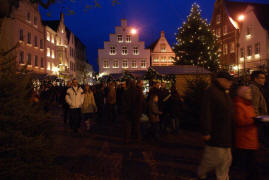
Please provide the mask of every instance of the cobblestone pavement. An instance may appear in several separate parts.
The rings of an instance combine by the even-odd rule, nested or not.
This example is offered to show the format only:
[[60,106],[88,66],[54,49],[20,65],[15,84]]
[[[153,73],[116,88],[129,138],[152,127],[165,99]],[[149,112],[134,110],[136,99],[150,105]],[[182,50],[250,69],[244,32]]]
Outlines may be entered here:
[[[181,130],[177,135],[167,135],[163,137],[157,142],[146,140],[139,144],[134,142],[127,145],[123,143],[123,126],[121,122],[114,123],[109,125],[104,123],[97,123],[93,132],[89,133],[82,131],[80,135],[73,134],[68,125],[63,123],[61,116],[61,108],[54,108],[51,112],[53,121],[55,122],[56,127],[55,131],[56,151],[59,155],[56,159],[57,164],[72,174],[79,174],[79,178],[68,178],[71,179],[99,179],[96,177],[103,177],[103,179],[123,179],[129,180],[158,179],[171,180],[175,179],[184,180],[190,179],[194,177],[202,154],[203,146],[199,133],[187,130]],[[269,152],[261,149],[260,158],[260,167],[263,174],[264,180],[269,180]],[[242,179],[242,173],[239,167],[233,167],[231,171],[231,180],[238,180]],[[213,172],[210,180],[214,179]]]

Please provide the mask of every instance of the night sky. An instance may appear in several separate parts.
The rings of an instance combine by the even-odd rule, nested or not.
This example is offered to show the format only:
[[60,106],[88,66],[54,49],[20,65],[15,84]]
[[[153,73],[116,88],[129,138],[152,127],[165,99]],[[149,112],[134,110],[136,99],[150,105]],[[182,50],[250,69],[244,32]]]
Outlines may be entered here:
[[[43,20],[48,20],[59,19],[59,14],[62,9],[65,13],[65,23],[68,28],[75,33],[75,34],[87,47],[87,54],[89,63],[93,65],[94,69],[98,71],[97,58],[97,48],[103,48],[104,41],[109,41],[109,33],[114,33],[114,27],[120,25],[120,19],[124,18],[127,19],[127,23],[137,28],[139,32],[140,40],[145,41],[146,46],[150,45],[153,42],[160,36],[160,31],[164,30],[166,34],[166,37],[171,45],[175,42],[175,37],[174,35],[178,28],[186,18],[189,13],[191,6],[191,4],[195,2],[199,4],[201,8],[203,17],[210,21],[213,11],[215,0],[137,0],[118,0],[120,4],[112,5],[112,0],[99,0],[101,8],[85,8],[87,4],[93,6],[94,6],[94,0],[71,0],[69,3],[68,0],[61,1],[66,3],[58,3],[54,4],[47,10],[40,8],[41,15]],[[251,2],[268,3],[268,0],[252,0],[244,2]]]

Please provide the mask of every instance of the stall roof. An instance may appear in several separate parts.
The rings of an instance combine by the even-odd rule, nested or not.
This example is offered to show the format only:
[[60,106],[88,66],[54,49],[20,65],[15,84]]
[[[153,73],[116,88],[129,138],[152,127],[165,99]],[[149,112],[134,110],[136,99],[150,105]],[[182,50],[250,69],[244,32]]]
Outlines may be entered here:
[[192,74],[210,74],[211,72],[203,68],[198,66],[186,65],[177,65],[173,66],[152,66],[151,68],[155,70],[159,73],[163,75],[173,74],[175,75]]

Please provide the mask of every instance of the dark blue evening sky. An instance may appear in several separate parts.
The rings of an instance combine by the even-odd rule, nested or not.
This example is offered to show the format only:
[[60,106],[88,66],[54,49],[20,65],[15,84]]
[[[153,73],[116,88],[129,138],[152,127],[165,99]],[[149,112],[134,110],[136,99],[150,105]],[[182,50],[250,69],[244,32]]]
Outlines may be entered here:
[[[103,42],[109,40],[109,34],[114,32],[115,26],[120,25],[120,19],[125,18],[128,24],[136,27],[139,31],[140,40],[145,41],[146,46],[155,41],[160,35],[160,31],[164,30],[167,38],[171,45],[175,42],[175,37],[174,35],[178,28],[186,18],[189,13],[192,3],[196,2],[200,5],[202,12],[202,16],[210,21],[213,11],[215,0],[138,0],[119,0],[120,4],[112,6],[112,0],[99,0],[102,7],[100,8],[93,8],[85,12],[87,2],[93,2],[89,5],[94,5],[94,0],[73,0],[70,2],[66,0],[64,4],[64,9],[62,3],[53,4],[48,10],[40,9],[43,20],[48,20],[59,19],[59,14],[62,8],[65,13],[65,25],[75,33],[86,46],[89,63],[93,65],[95,70],[98,70],[97,59],[97,48],[103,48]],[[268,3],[268,0],[251,0],[250,2]],[[72,10],[76,13],[69,15],[68,9]],[[49,12],[51,16],[46,16]]]

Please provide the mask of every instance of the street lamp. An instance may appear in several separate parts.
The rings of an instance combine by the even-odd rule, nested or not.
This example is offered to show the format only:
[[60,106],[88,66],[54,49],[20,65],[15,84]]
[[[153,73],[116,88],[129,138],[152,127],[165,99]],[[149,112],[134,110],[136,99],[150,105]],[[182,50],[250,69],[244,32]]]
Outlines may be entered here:
[[133,34],[133,35],[137,33],[137,30],[133,28],[131,30],[131,34]]

